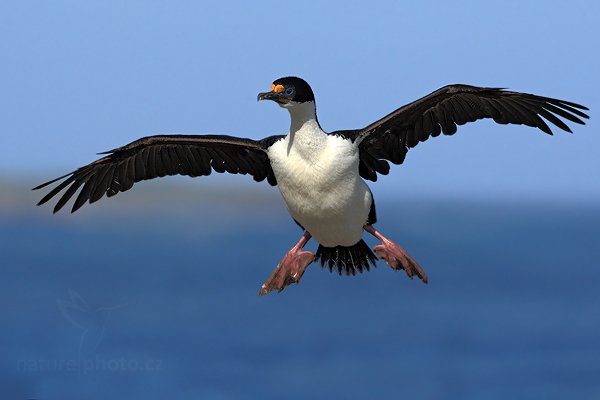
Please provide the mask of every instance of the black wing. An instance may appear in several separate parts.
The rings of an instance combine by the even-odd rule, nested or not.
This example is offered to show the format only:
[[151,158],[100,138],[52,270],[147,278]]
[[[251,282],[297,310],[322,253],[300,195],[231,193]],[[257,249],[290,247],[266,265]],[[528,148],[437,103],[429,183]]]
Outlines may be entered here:
[[160,135],[142,138],[122,147],[103,153],[108,155],[70,173],[38,186],[34,190],[40,189],[58,181],[65,179],[41,199],[38,205],[42,205],[67,188],[54,207],[54,212],[59,211],[76,192],[79,188],[83,186],[72,208],[72,213],[88,201],[92,203],[100,199],[105,194],[109,197],[128,190],[137,182],[167,175],[178,175],[197,176],[208,175],[213,171],[252,175],[255,181],[267,180],[272,186],[277,184],[265,150],[282,136],[274,136],[258,141],[221,135]]
[[401,164],[404,160],[409,148],[440,134],[453,135],[457,130],[457,126],[485,118],[491,118],[499,124],[522,124],[537,128],[552,136],[552,131],[544,120],[568,132],[572,131],[558,116],[579,124],[585,124],[580,118],[590,118],[582,110],[588,110],[583,106],[575,103],[524,93],[508,91],[498,88],[485,88],[458,84],[446,86],[416,101],[402,107],[361,130],[333,132],[356,141],[360,139],[360,175],[365,179],[377,181],[377,173],[385,175],[389,172],[389,161],[395,164]]

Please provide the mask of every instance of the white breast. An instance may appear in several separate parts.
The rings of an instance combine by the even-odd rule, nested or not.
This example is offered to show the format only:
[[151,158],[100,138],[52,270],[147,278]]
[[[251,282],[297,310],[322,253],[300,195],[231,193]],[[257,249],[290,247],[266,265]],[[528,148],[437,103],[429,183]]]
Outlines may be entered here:
[[328,247],[333,247],[338,245],[349,246],[356,244],[362,236],[363,228],[367,220],[372,200],[370,191],[358,174],[359,157],[357,145],[349,140],[323,132],[316,121],[303,124],[301,128],[269,148],[268,153],[279,188],[290,214],[321,244]]

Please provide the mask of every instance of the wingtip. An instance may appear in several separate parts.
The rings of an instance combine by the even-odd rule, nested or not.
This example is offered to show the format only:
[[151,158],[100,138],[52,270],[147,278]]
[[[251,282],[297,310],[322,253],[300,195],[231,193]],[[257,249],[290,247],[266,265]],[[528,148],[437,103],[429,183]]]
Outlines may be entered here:
[[589,108],[581,104],[563,100],[558,100],[562,103],[578,109],[580,110],[584,110],[589,111]]
[[71,209],[70,213],[72,214],[79,210],[86,202],[81,202],[83,203],[78,204],[77,200]]
[[41,199],[40,199],[36,205],[39,206],[41,206],[48,202],[50,200],[51,196],[48,195],[48,194]]
[[60,199],[54,207],[52,213],[55,214],[62,209],[62,208],[64,204],[61,204],[61,203]]
[[[33,191],[41,189],[57,181],[55,180],[47,182],[46,182],[39,185],[31,189]],[[59,177],[57,180],[60,179]]]
[[74,173],[74,171],[69,173],[54,179],[41,184],[31,189],[33,190],[37,190],[41,189],[58,181],[65,178]]

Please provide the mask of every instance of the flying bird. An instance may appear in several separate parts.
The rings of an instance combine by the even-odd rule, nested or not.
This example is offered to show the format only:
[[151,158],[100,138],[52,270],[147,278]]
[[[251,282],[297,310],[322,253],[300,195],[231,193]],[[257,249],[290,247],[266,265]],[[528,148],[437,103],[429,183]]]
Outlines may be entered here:
[[78,355],[79,360],[83,356],[88,356],[94,353],[104,336],[106,325],[112,312],[124,305],[119,305],[108,307],[102,307],[96,308],[90,307],[80,294],[69,288],[70,300],[57,300],[58,307],[64,318],[74,326],[82,331],[81,337],[79,342]]
[[[303,231],[301,238],[285,255],[258,293],[263,295],[275,290],[280,291],[290,284],[299,282],[306,269],[312,262],[319,261],[322,267],[353,275],[374,266],[377,259],[382,258],[393,270],[403,270],[411,278],[416,276],[426,283],[428,279],[423,269],[402,247],[375,228],[377,218],[373,195],[365,181],[376,181],[379,174],[389,174],[390,163],[398,165],[403,163],[409,149],[433,137],[456,134],[458,126],[481,119],[490,118],[500,124],[524,124],[552,135],[548,122],[567,132],[572,131],[559,117],[578,124],[584,124],[586,107],[572,102],[496,88],[456,84],[443,87],[420,99],[399,108],[362,129],[325,132],[317,119],[315,97],[308,83],[299,77],[284,77],[273,82],[270,91],[258,94],[257,100],[270,100],[289,111],[291,119],[290,133],[257,140],[221,135],[161,135],[144,137],[124,146],[100,154],[105,156],[70,173],[38,186],[34,190],[58,183],[37,205],[44,204],[64,190],[53,210],[57,213],[81,188],[72,206],[72,213],[87,202],[94,203],[104,196],[110,197],[131,189],[135,182],[171,175],[204,176],[213,172],[251,175],[255,181],[277,185],[290,214]],[[365,230],[382,242],[371,250],[362,239]],[[320,244],[315,254],[303,248],[312,237]]]

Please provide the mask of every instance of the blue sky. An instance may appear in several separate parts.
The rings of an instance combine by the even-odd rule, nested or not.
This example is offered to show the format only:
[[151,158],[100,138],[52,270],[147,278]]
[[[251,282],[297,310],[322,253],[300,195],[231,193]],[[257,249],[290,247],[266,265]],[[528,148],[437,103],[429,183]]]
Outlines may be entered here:
[[[389,112],[450,82],[497,86],[579,102],[591,108],[592,121],[585,127],[575,126],[575,135],[560,133],[551,138],[531,128],[499,126],[487,121],[461,127],[456,136],[433,139],[411,150],[404,165],[396,167],[374,187],[374,191],[401,195],[478,196],[495,198],[600,200],[600,137],[595,110],[600,109],[600,71],[598,47],[600,3],[591,1],[463,2],[218,2],[210,4],[196,1],[0,1],[0,126],[3,142],[0,164],[0,177],[21,176],[51,178],[94,160],[96,152],[122,145],[142,136],[163,133],[222,133],[257,138],[285,132],[289,125],[287,113],[272,104],[256,103],[256,94],[280,76],[299,75],[310,82],[316,94],[320,121],[326,130],[362,127]],[[247,182],[248,178],[219,176],[206,182]]]

